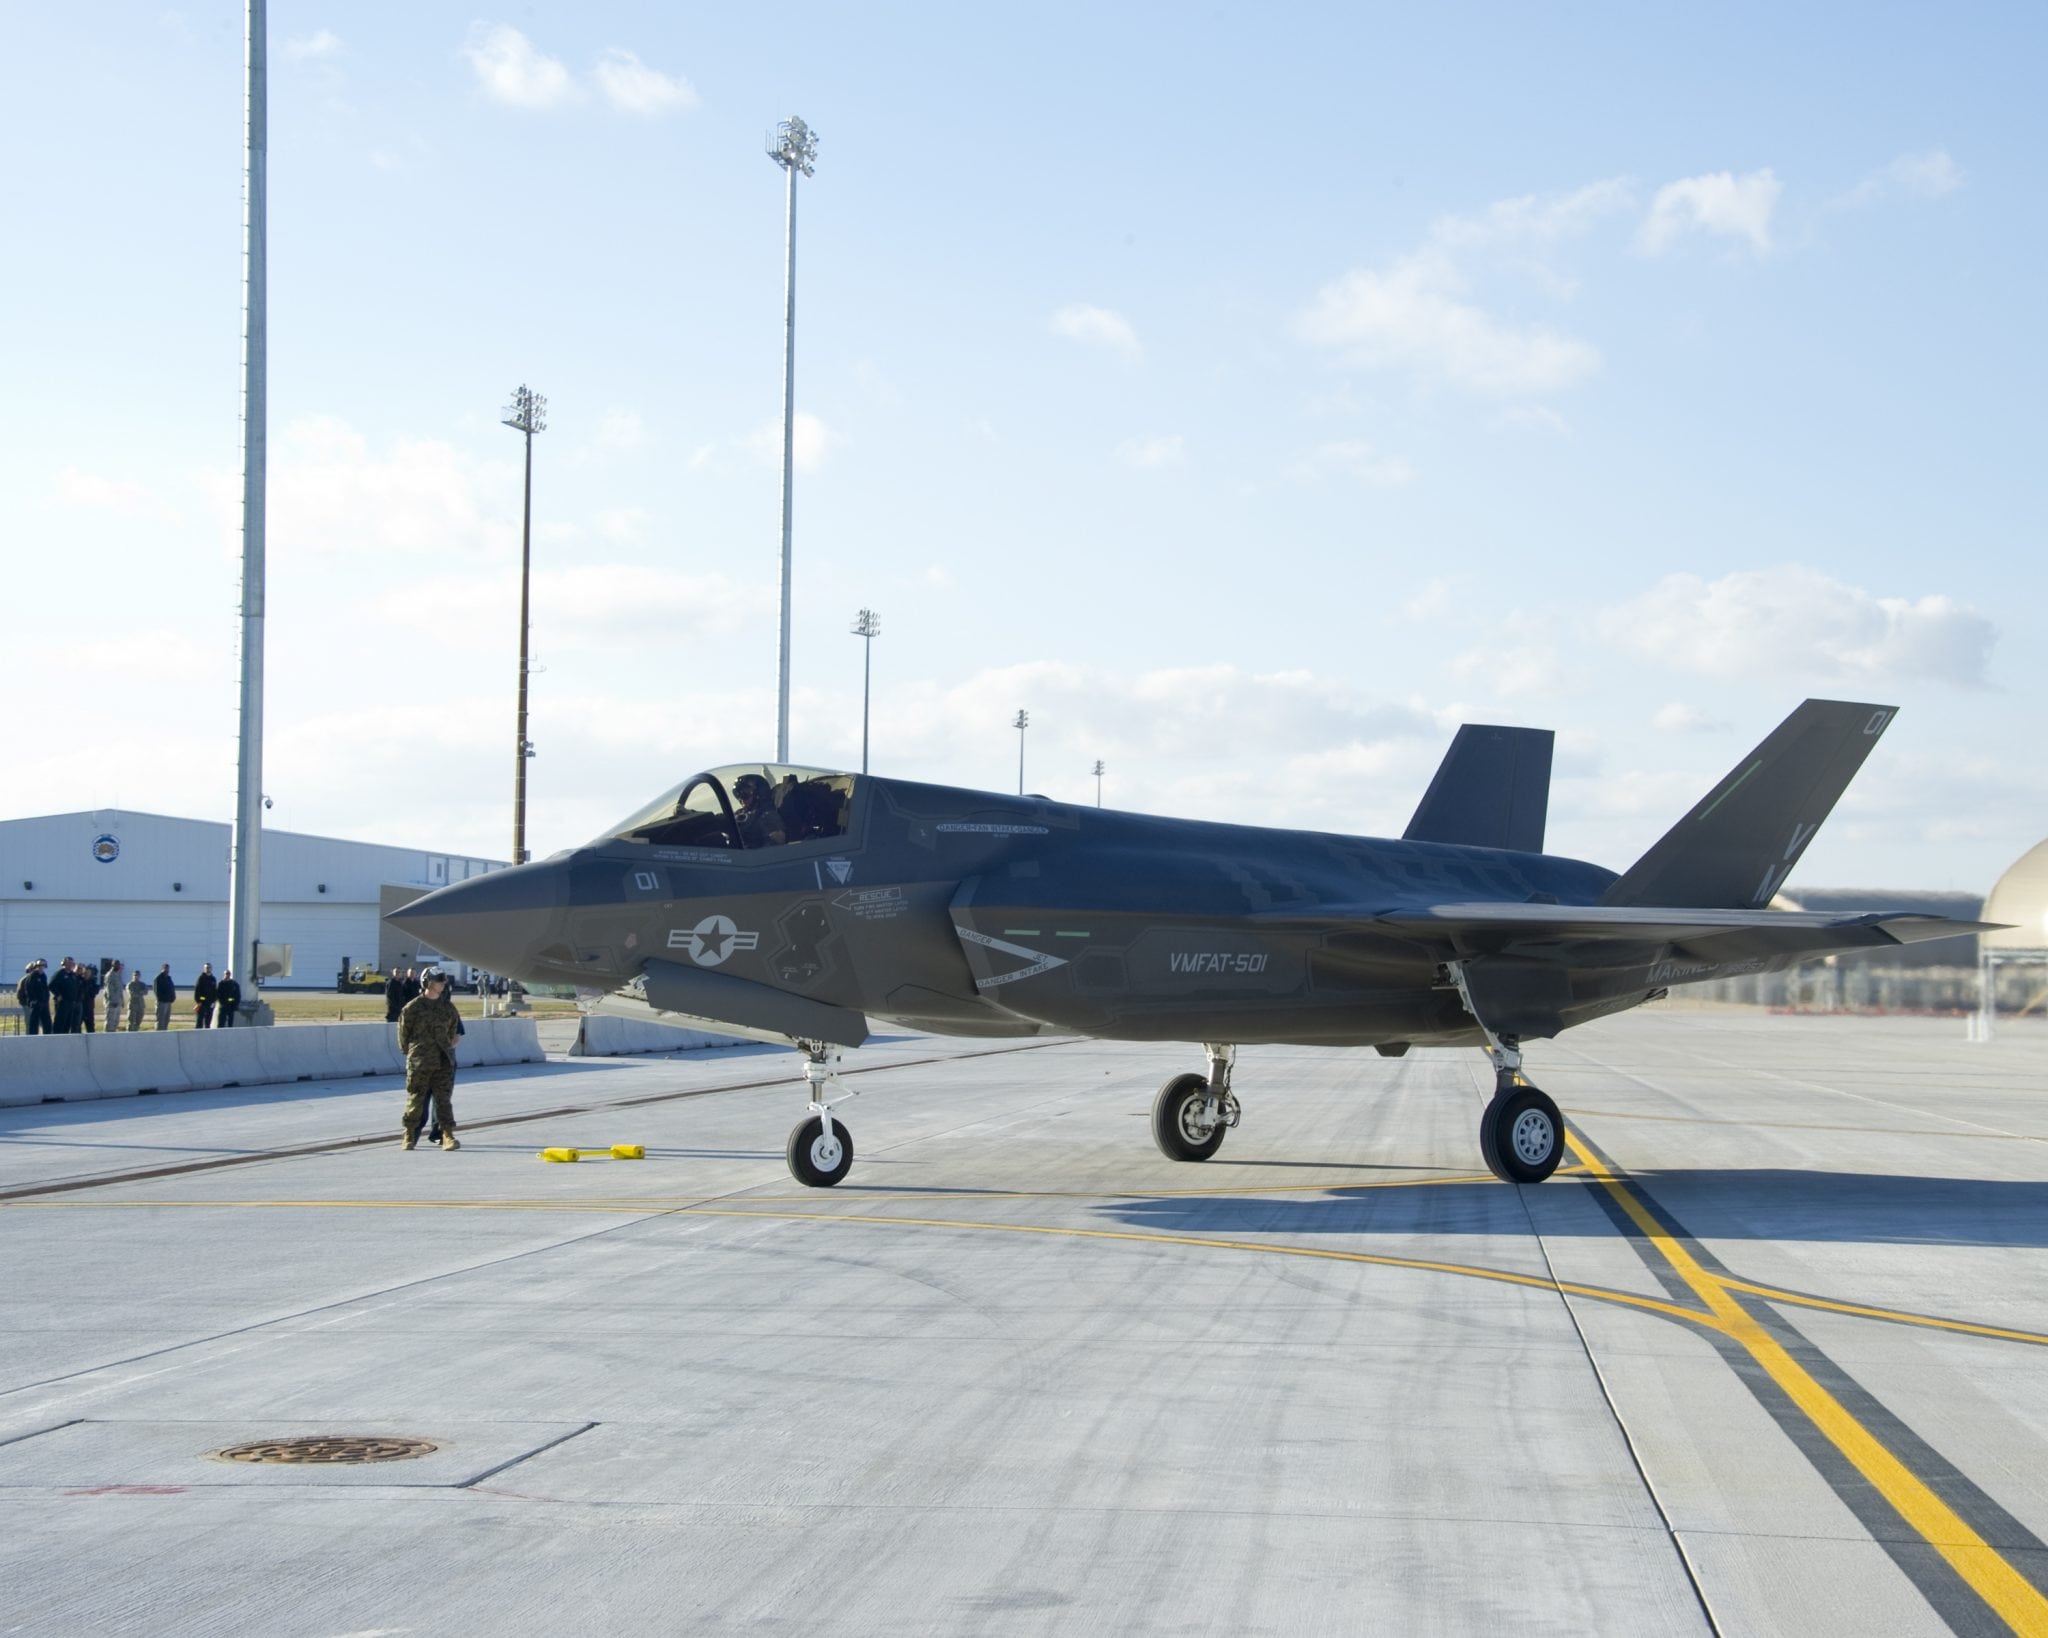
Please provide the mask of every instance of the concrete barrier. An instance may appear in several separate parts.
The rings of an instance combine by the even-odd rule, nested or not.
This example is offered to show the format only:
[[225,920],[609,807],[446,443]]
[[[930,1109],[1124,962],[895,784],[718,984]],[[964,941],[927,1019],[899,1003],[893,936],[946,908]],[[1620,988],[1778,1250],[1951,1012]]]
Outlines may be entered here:
[[252,1032],[261,1081],[292,1083],[333,1078],[331,1057],[327,1045],[327,1026],[290,1026],[258,1029]]
[[51,1099],[89,1099],[102,1095],[87,1058],[87,1044],[98,1036],[66,1035],[60,1036],[0,1037],[0,1106],[35,1105]]
[[539,1043],[537,1023],[530,1018],[465,1020],[465,1034],[458,1041],[457,1060],[458,1068],[544,1061],[545,1055]]
[[321,1026],[325,1035],[330,1075],[338,1077],[403,1074],[403,1061],[396,1047],[396,1025],[380,1022]]
[[659,1053],[715,1047],[730,1047],[751,1044],[738,1038],[713,1034],[698,1029],[600,1013],[582,1018],[577,1041],[571,1050],[571,1056],[605,1056]]
[[102,1096],[133,1095],[142,1092],[180,1092],[190,1090],[192,1083],[182,1064],[173,1033],[140,1032],[84,1037],[87,1063]]
[[238,1028],[171,1032],[177,1043],[180,1061],[193,1090],[263,1084],[266,1078],[257,1055],[257,1036],[263,1032]]

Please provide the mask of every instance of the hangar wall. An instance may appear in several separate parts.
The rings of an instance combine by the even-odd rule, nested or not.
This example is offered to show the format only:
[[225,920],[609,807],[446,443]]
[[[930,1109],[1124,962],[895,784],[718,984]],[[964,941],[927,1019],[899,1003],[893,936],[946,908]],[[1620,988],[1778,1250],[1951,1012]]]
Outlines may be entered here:
[[[119,959],[151,976],[167,960],[183,992],[204,961],[218,972],[234,965],[227,953],[230,827],[225,823],[108,809],[0,822],[0,969],[10,984],[31,958]],[[421,891],[503,867],[503,861],[266,829],[263,838],[262,940],[293,946],[294,974],[271,982],[268,988],[331,990],[342,958],[373,962],[380,954],[379,898],[388,885]]]

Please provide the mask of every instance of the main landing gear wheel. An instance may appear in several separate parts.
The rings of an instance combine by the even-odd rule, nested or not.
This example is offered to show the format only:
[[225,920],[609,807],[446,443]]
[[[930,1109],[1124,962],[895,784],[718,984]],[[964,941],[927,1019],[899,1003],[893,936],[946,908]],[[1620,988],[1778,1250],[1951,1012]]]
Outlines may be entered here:
[[1487,1106],[1481,1122],[1481,1152],[1489,1169],[1502,1180],[1517,1184],[1542,1182],[1553,1174],[1565,1153],[1565,1124],[1556,1104],[1543,1092],[1530,1084],[1501,1087]]
[[1210,1159],[1221,1147],[1227,1128],[1223,1121],[1207,1122],[1208,1080],[1202,1075],[1190,1073],[1174,1077],[1163,1086],[1154,1103],[1152,1125],[1157,1146],[1170,1160],[1194,1162]]
[[796,1181],[809,1187],[821,1188],[834,1186],[848,1175],[853,1161],[853,1146],[849,1130],[843,1123],[835,1120],[828,1137],[821,1117],[813,1116],[793,1129],[788,1141],[786,1155],[789,1168]]

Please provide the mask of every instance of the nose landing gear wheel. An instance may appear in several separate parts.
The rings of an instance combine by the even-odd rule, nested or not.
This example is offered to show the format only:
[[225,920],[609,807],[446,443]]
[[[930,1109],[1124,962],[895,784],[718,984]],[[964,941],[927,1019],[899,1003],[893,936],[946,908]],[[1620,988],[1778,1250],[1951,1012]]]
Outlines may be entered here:
[[1178,1161],[1204,1161],[1219,1150],[1227,1129],[1221,1120],[1211,1125],[1204,1120],[1209,1084],[1203,1075],[1189,1073],[1168,1080],[1155,1099],[1152,1124],[1157,1147],[1170,1159]]
[[791,1133],[786,1150],[788,1166],[794,1178],[805,1186],[819,1188],[834,1186],[849,1173],[853,1160],[853,1146],[849,1130],[843,1123],[835,1120],[828,1138],[821,1118],[813,1116],[798,1125]]
[[1510,1183],[1539,1183],[1553,1174],[1565,1153],[1565,1126],[1560,1112],[1554,1102],[1538,1088],[1524,1084],[1498,1090],[1481,1117],[1481,1152],[1490,1171]]

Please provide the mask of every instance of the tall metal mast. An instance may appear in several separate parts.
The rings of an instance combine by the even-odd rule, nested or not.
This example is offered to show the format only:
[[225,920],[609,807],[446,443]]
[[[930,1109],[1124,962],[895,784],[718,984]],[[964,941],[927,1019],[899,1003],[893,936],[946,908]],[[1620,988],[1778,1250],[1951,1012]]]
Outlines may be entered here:
[[516,719],[516,748],[512,855],[512,864],[524,864],[528,859],[525,843],[527,763],[534,754],[527,735],[529,656],[533,437],[545,429],[546,399],[523,384],[515,392],[501,421],[524,435],[525,468],[520,591],[520,619]]
[[267,167],[266,0],[246,0],[245,323],[243,342],[243,533],[237,796],[231,865],[228,966],[240,973],[254,1002],[255,950],[260,936],[267,387],[266,171]]
[[862,742],[861,773],[867,774],[869,761],[869,717],[872,641],[879,633],[879,614],[871,609],[864,608],[859,611],[855,622],[851,628],[852,633],[864,639]]
[[792,572],[791,562],[796,221],[797,176],[813,176],[818,137],[801,118],[793,116],[772,130],[767,140],[767,155],[787,172],[787,223],[781,539],[781,580],[778,680],[777,761],[788,762],[790,699]]

